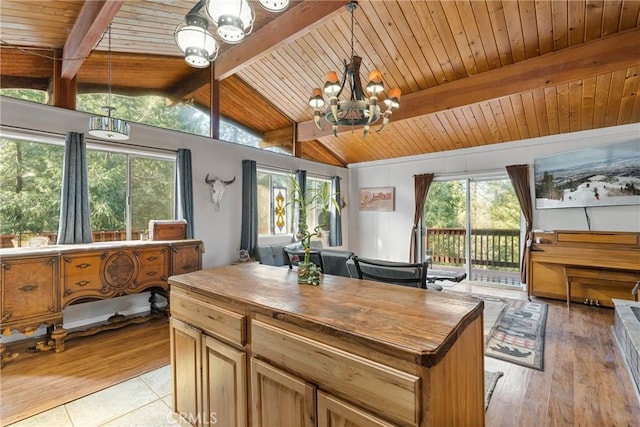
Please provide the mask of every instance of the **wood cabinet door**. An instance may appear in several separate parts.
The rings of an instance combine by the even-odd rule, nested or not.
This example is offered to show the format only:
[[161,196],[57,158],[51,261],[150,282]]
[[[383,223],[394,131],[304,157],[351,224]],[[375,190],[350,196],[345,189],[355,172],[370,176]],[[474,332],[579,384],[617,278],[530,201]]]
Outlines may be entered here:
[[205,426],[201,404],[202,398],[201,394],[202,386],[202,335],[200,331],[172,317],[170,323],[170,344],[172,375],[172,411],[181,417],[180,424],[188,423],[194,426]]
[[62,318],[57,295],[58,261],[57,257],[50,257],[34,257],[26,259],[3,260],[1,266],[1,274],[0,317],[3,327],[22,321],[35,321],[34,325],[40,320],[46,321],[55,318]]
[[193,243],[195,244],[171,246],[172,255],[171,258],[171,275],[178,275],[200,270],[202,267],[202,243]]
[[282,371],[262,361],[251,358],[251,382],[252,412],[253,416],[252,423],[253,427],[315,427],[316,417],[315,387],[311,384],[288,373]]
[[318,427],[393,427],[394,425],[371,414],[349,403],[319,390],[317,398]]
[[203,411],[205,424],[233,427],[247,427],[246,356],[245,352],[238,350],[211,337],[205,336],[203,354]]

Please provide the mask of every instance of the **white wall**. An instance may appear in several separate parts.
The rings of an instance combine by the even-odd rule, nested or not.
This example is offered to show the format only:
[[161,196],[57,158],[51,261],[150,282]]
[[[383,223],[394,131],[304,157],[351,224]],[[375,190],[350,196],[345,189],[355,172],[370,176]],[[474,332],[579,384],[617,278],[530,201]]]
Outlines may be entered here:
[[[242,198],[242,159],[253,159],[261,166],[269,166],[287,170],[306,169],[310,175],[332,176],[337,175],[342,178],[341,188],[349,188],[347,169],[318,163],[235,144],[218,141],[203,137],[132,123],[129,143],[141,146],[175,150],[179,148],[190,148],[192,155],[194,190],[194,216],[195,238],[203,240],[206,250],[203,257],[203,265],[206,269],[235,262],[240,241]],[[9,127],[61,134],[71,131],[86,133],[89,115],[82,113],[8,98],[0,96],[0,125]],[[69,308],[66,321],[75,325],[79,319],[90,317],[93,322],[109,316],[110,305],[102,303],[91,303]],[[215,210],[210,197],[209,186],[203,181],[207,173],[226,179],[236,176],[236,182],[226,188],[219,211]],[[133,296],[127,300],[114,303],[117,310],[125,314],[144,309],[146,305],[146,296]],[[348,208],[343,213],[344,246],[348,247]]]
[[[414,174],[434,173],[436,178],[455,178],[493,176],[500,174],[506,175],[505,166],[515,164],[529,164],[533,183],[533,159],[553,154],[633,139],[640,138],[640,125],[633,124],[622,126],[478,147],[388,160],[349,165],[349,198],[350,202],[349,221],[351,225],[349,229],[350,249],[365,257],[402,261],[407,261],[409,256],[409,246],[414,207]],[[631,231],[640,232],[640,209],[637,205],[587,208],[591,221],[591,231]],[[557,230],[588,230],[583,208],[557,209],[534,210],[534,229]],[[396,207],[394,212],[358,212],[359,187],[394,186],[396,191]]]

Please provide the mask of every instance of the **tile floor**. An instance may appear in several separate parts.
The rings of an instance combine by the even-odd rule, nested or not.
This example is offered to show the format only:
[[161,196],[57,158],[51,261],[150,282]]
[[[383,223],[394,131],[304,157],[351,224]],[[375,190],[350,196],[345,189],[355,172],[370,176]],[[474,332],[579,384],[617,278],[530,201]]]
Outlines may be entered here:
[[171,404],[171,381],[170,366],[165,366],[132,379],[36,415],[11,425],[11,427],[122,427],[166,427],[179,425],[172,419]]

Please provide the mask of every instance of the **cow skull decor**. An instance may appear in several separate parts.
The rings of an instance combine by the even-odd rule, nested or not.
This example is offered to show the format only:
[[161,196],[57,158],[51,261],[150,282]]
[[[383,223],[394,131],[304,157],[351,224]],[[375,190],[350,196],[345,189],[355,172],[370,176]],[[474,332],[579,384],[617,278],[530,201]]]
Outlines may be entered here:
[[220,203],[222,198],[225,191],[226,186],[232,184],[235,180],[235,176],[230,180],[225,181],[220,179],[216,177],[212,179],[209,178],[209,174],[206,175],[205,181],[210,187],[211,196],[216,210],[219,210]]

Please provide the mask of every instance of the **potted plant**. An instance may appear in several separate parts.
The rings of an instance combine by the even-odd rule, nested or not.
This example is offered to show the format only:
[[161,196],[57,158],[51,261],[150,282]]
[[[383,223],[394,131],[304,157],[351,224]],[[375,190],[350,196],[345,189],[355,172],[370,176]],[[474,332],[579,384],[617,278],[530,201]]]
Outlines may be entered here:
[[[311,246],[311,239],[314,237],[322,237],[324,231],[329,229],[328,219],[330,207],[332,203],[339,211],[339,206],[335,199],[335,194],[330,191],[329,184],[325,182],[321,187],[303,194],[300,185],[294,177],[290,176],[291,189],[290,200],[289,204],[292,204],[299,209],[299,213],[298,230],[295,236],[299,240],[305,254],[303,260],[298,263],[298,283],[305,284],[319,284],[319,268],[309,261],[309,257]],[[320,206],[320,211],[318,223],[313,230],[309,230],[306,220],[308,210],[317,204]]]

